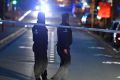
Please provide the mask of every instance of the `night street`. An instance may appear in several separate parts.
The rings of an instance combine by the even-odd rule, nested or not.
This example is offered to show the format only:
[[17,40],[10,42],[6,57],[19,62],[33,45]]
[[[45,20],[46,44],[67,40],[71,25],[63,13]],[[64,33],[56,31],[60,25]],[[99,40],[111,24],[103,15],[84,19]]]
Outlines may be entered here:
[[[71,47],[71,51],[72,61],[69,72],[68,79],[66,80],[119,80],[120,78],[120,59],[114,58],[111,56],[106,54],[109,54],[109,51],[106,51],[104,47],[103,48],[103,44],[89,34],[87,31],[73,30],[73,42]],[[34,78],[33,71],[34,59],[34,55],[32,49],[32,43],[33,45],[32,37],[31,28],[28,28],[28,31],[24,34],[15,40],[13,41],[2,49],[0,51],[0,80],[33,80]],[[56,32],[56,28],[54,27],[48,27],[49,32],[49,39],[48,56],[49,60],[48,71],[48,78],[49,78],[55,73],[59,66],[59,58],[56,52],[56,43],[57,39]],[[57,17],[60,17],[60,14],[59,16],[55,16],[55,18],[48,18],[46,22],[46,23],[53,24],[60,24],[60,19]],[[32,16],[32,13],[26,17],[23,21],[28,22],[35,22],[36,20],[36,18]],[[75,24],[76,23],[72,23],[74,20],[72,17],[71,23],[71,24]]]

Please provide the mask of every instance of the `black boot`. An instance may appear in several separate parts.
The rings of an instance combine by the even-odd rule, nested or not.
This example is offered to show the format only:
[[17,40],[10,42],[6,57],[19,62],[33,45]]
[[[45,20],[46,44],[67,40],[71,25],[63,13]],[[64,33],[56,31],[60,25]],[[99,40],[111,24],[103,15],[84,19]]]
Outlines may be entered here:
[[35,78],[35,80],[42,80],[39,78]]
[[48,80],[47,77],[47,70],[45,70],[45,72],[40,76],[42,76],[42,80]]
[[48,76],[42,76],[42,80],[48,80],[47,77]]
[[49,80],[46,78],[42,78],[42,80]]

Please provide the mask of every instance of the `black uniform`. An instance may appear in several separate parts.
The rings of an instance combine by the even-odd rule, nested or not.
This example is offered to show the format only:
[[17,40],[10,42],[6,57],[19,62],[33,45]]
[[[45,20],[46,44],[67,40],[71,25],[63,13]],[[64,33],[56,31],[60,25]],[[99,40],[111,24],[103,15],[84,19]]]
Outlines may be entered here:
[[46,27],[44,26],[35,25],[32,29],[33,37],[33,42],[34,40],[33,46],[33,50],[35,58],[35,60],[34,71],[36,80],[41,80],[40,77],[41,75],[42,79],[43,80],[47,80],[47,69],[46,71],[48,62],[47,55],[48,41],[48,31]]
[[[60,65],[62,65],[70,63],[71,58],[70,55],[70,46],[72,43],[72,32],[71,28],[63,28],[59,27],[57,30],[58,41],[57,44],[57,51],[61,59],[61,61]],[[69,26],[69,24],[67,23],[63,23],[60,25]],[[64,49],[67,49],[68,52],[67,55],[64,53]]]
[[[36,26],[38,25],[34,26],[32,29],[33,33],[33,40],[34,42],[33,47],[33,51],[36,52],[41,52],[39,54],[37,53],[35,56],[36,59],[38,57],[37,61],[38,60],[47,59],[46,58],[48,57],[46,56],[47,54],[48,40],[48,29],[47,31],[46,27]],[[36,56],[37,55],[39,56]],[[43,59],[41,59],[41,58],[42,58]]]
[[[58,27],[57,30],[57,35],[58,39],[57,44],[57,50],[58,54],[60,57],[61,63],[60,61],[60,66],[56,73],[55,74],[51,79],[52,80],[66,80],[66,74],[67,76],[69,66],[71,62],[70,50],[70,46],[72,43],[72,32],[71,28],[66,28]],[[61,25],[65,26],[69,26],[68,22],[69,20],[69,14],[67,13],[68,14],[63,14],[62,17],[62,24]]]

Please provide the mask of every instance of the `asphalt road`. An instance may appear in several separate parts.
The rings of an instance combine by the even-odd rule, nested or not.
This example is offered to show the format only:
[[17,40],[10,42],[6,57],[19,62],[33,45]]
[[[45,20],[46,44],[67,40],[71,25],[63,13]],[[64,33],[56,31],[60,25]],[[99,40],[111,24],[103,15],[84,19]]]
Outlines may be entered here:
[[[109,51],[106,51],[104,47],[103,48],[103,44],[96,39],[90,35],[85,31],[75,30],[73,30],[73,43],[71,47],[71,51],[72,61],[69,72],[68,76],[68,80],[120,80],[120,59],[116,58],[111,57],[113,56],[108,55]],[[33,80],[33,75],[34,55],[32,51],[32,43],[33,45],[31,29],[30,27],[27,32],[23,35],[15,40],[11,43],[5,47],[0,51],[0,80]],[[56,71],[59,65],[59,57],[57,56],[56,49],[55,45],[57,40],[56,33],[56,28],[48,28],[49,32],[49,43],[48,56],[49,60],[48,71],[48,77],[51,77]],[[48,19],[49,24],[51,21],[52,23],[53,24],[58,24],[60,23],[59,19],[55,18],[52,20],[53,19]],[[25,21],[32,21],[36,18],[30,18],[30,16],[25,18]]]

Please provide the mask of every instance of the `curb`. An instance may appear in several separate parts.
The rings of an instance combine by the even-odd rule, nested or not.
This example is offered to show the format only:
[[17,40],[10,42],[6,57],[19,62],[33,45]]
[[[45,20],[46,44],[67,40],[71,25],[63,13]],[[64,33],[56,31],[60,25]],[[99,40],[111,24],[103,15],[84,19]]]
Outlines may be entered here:
[[22,29],[18,30],[5,38],[1,40],[0,41],[0,48],[4,47],[6,45],[15,39],[20,36],[28,30],[25,28],[20,28]]
[[[13,33],[5,38],[1,40],[0,41],[0,48],[4,47],[6,45],[11,42],[15,39],[20,36],[27,31],[27,28],[23,27],[25,28],[22,28]],[[32,11],[27,11],[24,15],[19,18],[18,21],[22,21],[24,17],[25,17]]]
[[111,45],[107,43],[99,36],[95,34],[93,34],[93,33],[88,31],[88,35],[89,34],[94,37],[102,43],[105,49],[105,50],[109,52],[108,54],[114,57],[115,58],[120,58],[120,56],[119,52],[114,49]]

